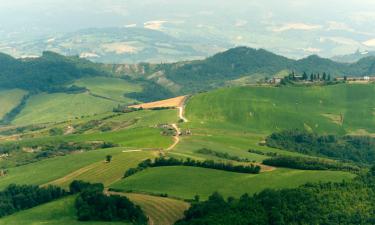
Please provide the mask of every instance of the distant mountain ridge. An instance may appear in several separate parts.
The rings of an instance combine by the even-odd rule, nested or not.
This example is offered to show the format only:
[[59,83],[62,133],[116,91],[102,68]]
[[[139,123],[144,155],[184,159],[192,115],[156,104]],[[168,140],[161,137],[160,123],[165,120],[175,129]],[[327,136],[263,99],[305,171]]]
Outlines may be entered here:
[[290,59],[273,53],[263,49],[256,49],[245,47],[237,47],[215,55],[202,60],[188,61],[169,64],[148,64],[146,63],[134,65],[114,65],[112,69],[114,72],[119,74],[124,73],[135,77],[140,76],[144,76],[150,79],[156,79],[162,86],[164,82],[167,88],[172,87],[171,91],[177,87],[177,92],[183,94],[205,90],[226,85],[227,82],[245,77],[250,79],[255,78],[273,77],[278,74],[293,71],[301,74],[305,71],[307,74],[314,73],[329,73],[332,77],[345,76],[362,76],[375,74],[375,57],[370,57],[364,58],[355,63],[341,63],[314,55],[298,60]]
[[[143,83],[148,94],[152,95],[147,87],[154,90],[163,89],[163,96],[168,97],[175,95],[194,93],[228,85],[228,82],[244,80],[254,82],[260,79],[286,75],[292,71],[298,74],[307,73],[329,73],[332,77],[345,76],[362,76],[375,74],[375,57],[366,57],[355,63],[340,63],[314,55],[300,60],[294,60],[273,53],[263,49],[256,49],[245,47],[237,47],[214,55],[203,60],[186,61],[173,63],[154,64],[150,63],[132,64],[101,64],[77,57],[67,57],[51,52],[44,52],[42,58],[16,59],[5,54],[0,54],[0,88],[19,88],[27,90],[34,90],[45,91],[54,90],[84,76],[115,76]],[[142,96],[142,99],[147,99],[147,96]]]
[[360,60],[361,59],[368,57],[375,56],[375,51],[362,51],[358,50],[354,53],[345,55],[336,56],[332,57],[332,60],[339,62],[348,63],[354,63]]

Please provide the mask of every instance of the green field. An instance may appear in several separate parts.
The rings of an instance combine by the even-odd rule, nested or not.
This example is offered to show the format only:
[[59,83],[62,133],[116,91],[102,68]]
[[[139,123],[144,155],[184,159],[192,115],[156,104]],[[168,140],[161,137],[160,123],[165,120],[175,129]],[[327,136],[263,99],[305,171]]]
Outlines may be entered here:
[[85,78],[75,81],[74,85],[82,87],[86,87],[93,95],[99,96],[123,103],[131,103],[135,101],[135,100],[124,97],[124,94],[135,92],[141,92],[142,90],[141,84],[139,85],[125,81],[124,79],[104,77],[95,77],[91,78]]
[[132,191],[161,194],[166,193],[171,196],[187,199],[192,199],[196,195],[200,195],[204,200],[216,190],[227,197],[229,196],[238,197],[245,193],[253,194],[261,191],[266,188],[290,188],[299,186],[308,182],[316,182],[341,181],[344,179],[350,179],[356,176],[347,172],[325,171],[309,171],[285,169],[278,169],[274,171],[257,174],[243,174],[202,168],[178,166],[172,167],[160,167],[148,169],[120,181],[110,186],[117,190],[128,191]]
[[113,223],[105,222],[79,222],[76,218],[76,214],[74,206],[75,196],[71,196],[66,198],[45,204],[31,209],[25,210],[9,216],[0,219],[0,224],[5,225],[62,225],[106,225],[110,224],[117,225],[126,225],[126,223],[118,222],[111,222]]
[[134,127],[136,128],[127,129],[116,131],[97,133],[79,134],[60,136],[54,136],[22,140],[18,142],[24,145],[37,145],[50,144],[64,142],[74,142],[97,141],[102,141],[114,143],[119,145],[123,147],[140,148],[148,148],[157,149],[166,148],[174,142],[170,136],[164,136],[160,134],[161,130],[156,128],[146,127]]
[[123,152],[112,155],[112,159],[110,163],[105,162],[103,157],[103,160],[89,165],[81,168],[63,177],[51,182],[49,184],[61,186],[67,188],[72,181],[77,180],[82,180],[93,183],[102,183],[107,186],[119,180],[123,177],[125,171],[130,168],[135,167],[141,162],[149,158],[152,158],[155,154],[150,151],[144,151],[136,152],[130,151],[132,152]]
[[192,121],[188,126],[195,128],[223,129],[267,134],[285,129],[298,128],[311,130],[322,133],[354,133],[363,131],[375,133],[375,118],[374,114],[375,108],[375,84],[363,85],[344,85],[304,87],[283,87],[279,88],[271,87],[246,87],[226,88],[196,95],[190,99],[186,108],[186,115],[188,119]]
[[5,115],[11,110],[19,104],[22,98],[27,92],[20,89],[13,89],[11,90],[0,90],[0,119],[2,119],[4,115]]
[[84,115],[92,115],[112,111],[112,109],[120,103],[113,101],[92,96],[86,93],[80,94],[67,94],[63,93],[47,94],[44,93],[33,96],[29,99],[25,107],[12,123],[18,125],[65,121],[80,117]]

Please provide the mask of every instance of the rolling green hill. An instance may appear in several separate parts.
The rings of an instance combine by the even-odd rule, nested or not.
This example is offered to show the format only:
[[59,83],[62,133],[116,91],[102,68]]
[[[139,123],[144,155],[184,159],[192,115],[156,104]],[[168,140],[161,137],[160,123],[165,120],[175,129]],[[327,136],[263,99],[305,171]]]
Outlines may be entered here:
[[371,75],[375,73],[373,65],[375,61],[375,57],[368,57],[351,64],[337,62],[314,55],[300,60],[295,60],[284,57],[262,49],[254,49],[246,47],[237,47],[201,60],[174,63],[170,64],[141,64],[130,66],[117,66],[117,73],[123,73],[135,76],[143,75],[150,79],[157,77],[160,84],[175,93],[184,94],[195,92],[204,91],[215,88],[225,86],[229,84],[254,83],[267,77],[279,76],[281,74],[289,73],[293,71],[302,75],[303,72],[309,73],[329,73],[333,77],[349,75],[350,76],[358,76]]
[[274,131],[297,128],[324,133],[339,133],[343,134],[350,133],[354,134],[362,132],[375,133],[375,119],[374,115],[375,101],[373,97],[375,93],[375,85],[372,84],[368,85],[342,85],[307,87],[283,87],[279,88],[267,87],[247,87],[225,88],[206,93],[199,94],[191,98],[186,108],[186,115],[192,122],[189,127],[220,129],[226,129],[259,133],[268,134]]
[[344,172],[326,171],[306,171],[300,170],[278,169],[271,172],[267,172],[255,175],[253,174],[243,174],[202,168],[178,166],[172,167],[161,167],[148,169],[137,174],[121,180],[110,186],[117,190],[130,191],[130,190],[149,193],[168,194],[168,195],[185,199],[193,199],[195,195],[199,195],[203,199],[205,199],[214,192],[217,191],[227,197],[231,196],[238,197],[245,193],[252,194],[261,191],[266,188],[273,188],[275,189],[297,187],[308,182],[317,182],[340,181],[344,179],[350,180],[356,175]]

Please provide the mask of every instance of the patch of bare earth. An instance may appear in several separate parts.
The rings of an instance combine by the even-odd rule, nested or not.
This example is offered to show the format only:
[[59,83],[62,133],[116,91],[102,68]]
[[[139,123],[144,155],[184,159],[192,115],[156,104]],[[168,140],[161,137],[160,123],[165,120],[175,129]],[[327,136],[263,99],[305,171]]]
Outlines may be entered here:
[[161,107],[170,107],[174,108],[181,107],[184,103],[184,102],[187,97],[188,96],[179,96],[179,97],[158,101],[147,103],[129,106],[133,108],[138,108],[149,109]]

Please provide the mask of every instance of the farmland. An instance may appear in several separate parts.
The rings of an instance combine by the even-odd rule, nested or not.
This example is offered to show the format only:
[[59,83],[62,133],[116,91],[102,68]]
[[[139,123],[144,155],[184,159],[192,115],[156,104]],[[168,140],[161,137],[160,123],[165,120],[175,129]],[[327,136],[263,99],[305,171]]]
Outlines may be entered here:
[[31,97],[28,101],[25,108],[21,112],[14,120],[12,124],[21,125],[37,123],[58,122],[74,119],[86,115],[92,115],[111,111],[118,103],[110,100],[94,97],[86,93],[77,94],[54,93],[56,94],[39,94]]
[[[186,97],[180,97],[138,106],[146,108],[161,107],[179,107],[187,109],[183,113],[189,121],[180,121],[180,109],[144,110],[122,113],[112,113],[112,108],[118,104],[133,101],[124,97],[123,93],[142,90],[138,86],[131,87],[123,80],[110,80],[95,77],[78,80],[75,84],[89,89],[88,93],[74,94],[39,94],[31,97],[25,108],[17,117],[13,124],[33,124],[50,122],[40,131],[36,131],[29,135],[24,135],[16,142],[24,146],[37,146],[76,142],[106,142],[115,144],[117,147],[96,150],[76,152],[62,156],[53,157],[17,167],[9,167],[7,175],[0,178],[0,190],[12,183],[43,185],[52,184],[66,188],[74,180],[82,180],[94,183],[98,182],[122,195],[126,196],[141,206],[154,225],[170,225],[182,217],[189,204],[182,200],[192,200],[197,194],[204,201],[216,190],[225,197],[239,197],[245,193],[252,195],[268,188],[276,190],[286,188],[295,188],[307,183],[350,181],[358,175],[348,172],[323,170],[319,171],[278,168],[263,171],[259,174],[247,174],[203,168],[183,166],[175,166],[148,168],[129,177],[121,178],[128,169],[136,167],[142,161],[155,158],[160,154],[177,158],[192,158],[198,160],[211,160],[234,163],[241,163],[213,155],[198,153],[200,149],[205,148],[220,153],[224,153],[259,164],[271,154],[308,157],[304,154],[268,147],[262,143],[271,132],[297,128],[324,134],[373,134],[375,125],[374,113],[375,101],[372,96],[375,91],[375,85],[345,85],[302,87],[254,87],[250,86],[225,88],[194,95],[183,105]],[[81,224],[75,220],[73,202],[73,197],[69,197],[18,213],[0,220],[6,224],[10,224],[14,221],[24,224],[39,224],[45,221],[49,224]],[[164,124],[174,125],[183,132],[188,130],[192,133],[174,137],[162,134]],[[48,133],[51,128],[65,128],[72,125],[74,132],[55,136]],[[113,156],[111,162],[104,162],[107,155]],[[94,121],[93,126],[77,131]],[[171,198],[156,197],[152,195],[166,195]],[[56,215],[62,220],[54,220],[52,215]],[[108,131],[103,131],[101,127],[109,127]],[[40,215],[48,208],[47,215]],[[173,139],[179,140],[175,146]]]
[[[167,195],[187,199],[193,199],[194,195],[199,195],[203,199],[205,199],[214,192],[217,191],[227,197],[231,196],[238,197],[245,193],[254,194],[266,188],[275,188],[275,189],[296,187],[308,182],[315,182],[340,181],[344,179],[348,180],[354,177],[355,175],[343,172],[323,171],[310,171],[283,169],[278,169],[274,171],[255,175],[253,174],[242,174],[201,168],[177,166],[178,167],[163,167],[148,169],[130,177],[124,179],[110,186],[116,189],[126,191],[132,190],[141,192],[150,193],[169,194]],[[182,183],[185,185],[180,185]]]

